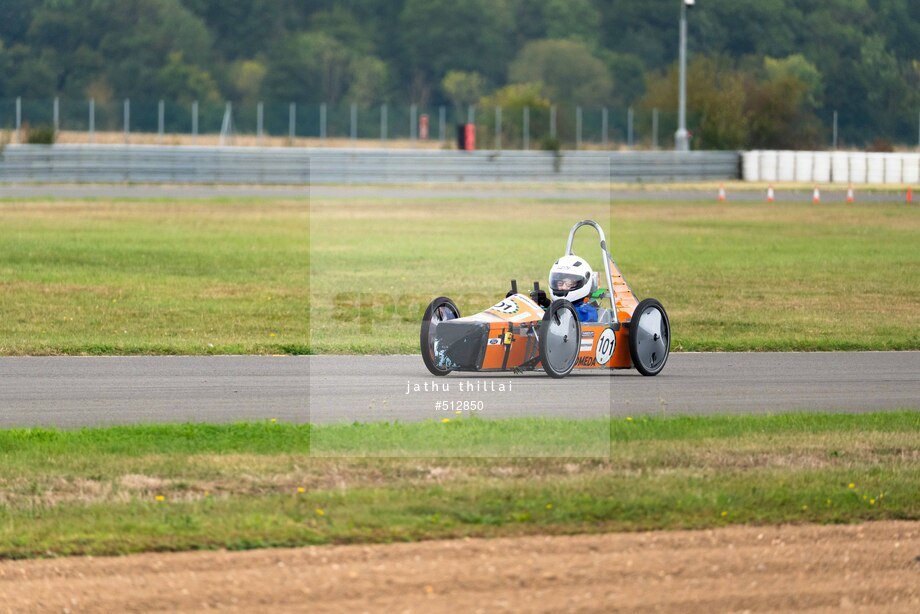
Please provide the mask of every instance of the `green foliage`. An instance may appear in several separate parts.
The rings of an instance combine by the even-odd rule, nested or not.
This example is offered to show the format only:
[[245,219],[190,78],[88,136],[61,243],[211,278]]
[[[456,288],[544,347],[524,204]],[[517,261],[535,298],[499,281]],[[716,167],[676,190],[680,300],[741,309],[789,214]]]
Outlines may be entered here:
[[56,137],[54,127],[49,125],[37,125],[37,126],[26,128],[26,142],[29,144],[42,144],[49,145],[54,144]]
[[543,38],[552,39],[570,39],[579,40],[591,46],[596,45],[599,37],[600,16],[597,10],[589,0],[544,0],[538,3],[530,3],[530,8],[540,11],[545,27]]
[[270,55],[270,65],[265,82],[273,97],[282,100],[304,100],[316,102],[325,101],[333,104],[339,102],[347,90],[349,73],[351,69],[351,54],[345,46],[334,38],[322,33],[305,33],[290,37],[279,45]]
[[628,53],[617,53],[604,50],[601,55],[607,66],[613,80],[613,93],[611,101],[615,107],[626,108],[636,101],[642,98],[646,92],[646,75],[647,69],[641,58],[634,54]]
[[504,79],[507,59],[512,53],[510,43],[514,25],[509,3],[505,0],[466,0],[460,3],[453,0],[405,0],[399,19],[398,29],[392,33],[400,38],[401,48],[399,55],[403,80],[409,87],[410,99],[424,103],[429,99],[432,90],[449,70],[474,71],[481,73],[489,82],[498,83]]
[[[744,146],[747,129],[747,119],[745,113],[745,87],[743,75],[732,69],[725,58],[697,57],[687,65],[687,108],[689,113],[695,114],[698,119],[690,128],[693,135],[691,144],[694,149],[737,149]],[[646,108],[670,108],[678,96],[678,75],[676,66],[671,66],[667,73],[651,82],[643,103]]]
[[795,54],[786,58],[778,59],[767,56],[764,60],[765,69],[769,79],[773,81],[781,81],[790,82],[795,79],[806,87],[806,97],[808,104],[812,107],[817,107],[823,95],[823,81],[822,76],[818,69],[801,54]]
[[[691,127],[693,149],[729,149],[752,148],[781,149],[805,149],[819,147],[821,142],[821,123],[812,110],[821,95],[821,77],[816,68],[799,55],[779,60],[765,57],[763,76],[735,68],[729,58],[701,56],[694,58],[688,66],[687,111],[696,117]],[[673,65],[664,75],[652,80],[643,102],[645,108],[668,108],[677,97],[677,70]]]
[[[491,95],[480,99],[479,106],[487,111],[495,107],[502,107],[502,142],[504,146],[518,147],[523,145],[523,122],[524,108],[529,109],[530,135],[543,135],[549,132],[549,110],[552,102],[542,94],[543,85],[539,83],[522,83],[508,85],[496,91]],[[494,127],[487,124],[481,119],[478,129],[486,140],[489,136],[489,127],[494,132]]]
[[[77,98],[155,100],[159,98],[256,101],[456,104],[458,92],[447,77],[450,72],[478,73],[489,87],[501,88],[510,83],[543,82],[546,94],[560,109],[560,134],[567,135],[571,106],[605,106],[622,111],[647,95],[646,84],[655,85],[675,62],[679,6],[676,0],[371,0],[297,2],[290,0],[7,0],[0,4],[0,99]],[[899,144],[916,142],[916,109],[920,107],[920,4],[914,0],[734,0],[730,2],[702,2],[689,15],[690,57],[729,57],[728,69],[750,86],[742,106],[745,114],[779,105],[783,117],[794,116],[793,125],[780,127],[766,118],[741,140],[749,143],[782,142],[794,147],[826,144],[828,117],[838,111],[843,144],[867,143],[880,136]],[[696,147],[712,142],[727,148],[737,143],[738,103],[734,84],[723,84],[703,96],[690,119]],[[676,97],[658,97],[656,105],[667,114],[675,111]],[[795,106],[779,100],[780,83],[791,85]],[[465,99],[475,100],[488,90],[466,89]],[[803,94],[792,78],[806,86]]]
[[185,62],[181,52],[176,51],[169,54],[167,64],[160,69],[157,74],[157,81],[163,96],[168,99],[183,103],[187,103],[196,100],[214,102],[219,102],[220,97],[217,85],[208,72],[192,64]]
[[364,106],[369,106],[384,99],[388,80],[388,73],[386,64],[378,58],[373,56],[359,56],[352,59],[350,66],[350,85],[347,96],[348,100]]
[[590,50],[584,43],[568,40],[541,40],[528,43],[520,52],[509,67],[510,80],[515,83],[527,83],[540,82],[544,84],[546,94],[554,101],[586,105],[603,105],[610,99],[613,86],[611,76],[604,63],[592,55]]
[[252,59],[248,60],[242,60],[234,63],[231,68],[231,78],[235,96],[242,101],[251,102],[260,99],[263,83],[267,70],[265,63],[259,60]]
[[747,146],[752,148],[773,149],[809,149],[820,146],[820,125],[818,120],[810,110],[811,106],[810,101],[811,91],[808,85],[793,75],[782,75],[768,81],[750,85],[746,101],[747,114],[749,121]]
[[469,72],[452,70],[447,73],[441,83],[442,89],[457,109],[461,109],[478,101],[484,92],[484,81],[481,74],[474,72]]

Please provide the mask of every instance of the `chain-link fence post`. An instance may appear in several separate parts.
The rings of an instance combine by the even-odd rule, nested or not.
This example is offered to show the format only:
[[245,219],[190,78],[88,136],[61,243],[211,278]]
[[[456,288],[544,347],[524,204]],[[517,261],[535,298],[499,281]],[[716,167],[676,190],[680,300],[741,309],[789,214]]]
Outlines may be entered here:
[[264,127],[264,105],[262,101],[257,102],[257,143],[260,147],[263,143]]
[[627,140],[628,146],[631,150],[634,145],[634,112],[632,107],[630,106],[627,113]]
[[95,102],[94,98],[89,98],[88,123],[88,139],[89,143],[94,143],[95,127]]
[[158,143],[162,143],[165,130],[165,102],[161,99],[158,104]]
[[502,110],[500,106],[495,106],[495,146],[496,150],[502,150]]
[[602,110],[602,144],[605,148],[608,143],[608,110],[605,106]]
[[327,136],[327,106],[325,102],[320,104],[320,139],[325,140]]
[[350,137],[353,147],[356,142],[357,138],[357,105],[353,102],[350,107]]
[[197,140],[198,130],[198,100],[192,102],[192,141],[194,144]]
[[381,105],[380,126],[380,141],[387,141],[388,123],[388,111],[387,106],[385,103]]
[[582,109],[579,105],[576,108],[576,150],[581,149],[582,137]]
[[123,105],[123,119],[124,141],[126,145],[129,142],[130,124],[130,99],[125,98]]
[[21,132],[22,108],[21,97],[17,97],[16,100],[16,143],[20,145],[22,141]]
[[523,112],[523,125],[522,130],[523,150],[529,150],[530,146],[530,111],[529,107],[524,107]]
[[446,108],[442,104],[439,108],[439,141],[442,142],[446,139]]

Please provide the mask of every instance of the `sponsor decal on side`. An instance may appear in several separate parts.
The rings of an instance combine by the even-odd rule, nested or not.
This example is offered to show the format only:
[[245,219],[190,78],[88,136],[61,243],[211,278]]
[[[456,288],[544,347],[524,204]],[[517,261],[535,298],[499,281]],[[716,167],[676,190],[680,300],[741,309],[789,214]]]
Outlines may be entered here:
[[588,367],[592,367],[596,365],[596,362],[594,358],[590,356],[586,356],[582,357],[579,357],[576,362],[576,366]]
[[488,341],[488,345],[499,345],[503,342],[501,338],[489,338]]
[[580,348],[580,352],[590,351],[594,344],[594,331],[583,331],[581,341]]

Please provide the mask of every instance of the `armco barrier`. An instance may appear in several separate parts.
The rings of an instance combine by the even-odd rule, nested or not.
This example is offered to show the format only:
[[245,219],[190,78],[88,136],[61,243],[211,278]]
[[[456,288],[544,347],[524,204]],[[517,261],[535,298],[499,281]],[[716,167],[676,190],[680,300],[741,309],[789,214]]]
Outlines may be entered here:
[[0,159],[0,182],[82,183],[87,182],[296,184],[309,183],[369,183],[571,181],[657,182],[738,179],[740,171],[739,152],[601,152],[567,151],[558,153],[531,151],[471,152],[416,150],[156,146],[70,145],[12,145],[5,148]]

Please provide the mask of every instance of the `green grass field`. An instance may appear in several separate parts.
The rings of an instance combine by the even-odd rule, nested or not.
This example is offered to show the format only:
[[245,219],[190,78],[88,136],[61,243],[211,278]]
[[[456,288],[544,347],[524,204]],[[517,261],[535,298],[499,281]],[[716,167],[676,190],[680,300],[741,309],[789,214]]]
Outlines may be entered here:
[[306,202],[234,200],[195,201],[120,201],[0,202],[0,351],[4,354],[155,354],[304,353],[308,342],[309,212]]
[[[404,353],[417,351],[418,322],[428,301],[438,295],[452,296],[466,314],[483,309],[502,297],[512,276],[526,289],[534,279],[543,282],[551,263],[562,253],[570,224],[590,216],[606,225],[613,255],[638,295],[659,297],[670,313],[675,350],[920,349],[920,214],[906,205],[653,203],[609,205],[605,202],[419,200],[415,201],[241,199],[189,200],[0,201],[0,354]],[[599,269],[596,248],[585,233],[575,245]]]
[[[385,542],[458,537],[717,527],[731,524],[830,523],[885,519],[920,519],[920,417],[915,411],[855,415],[787,415],[617,419],[609,422],[610,454],[606,459],[438,458],[444,451],[468,445],[471,437],[497,449],[508,448],[521,424],[476,420],[398,425],[353,425],[316,427],[265,422],[228,425],[176,425],[121,427],[67,431],[28,429],[0,431],[0,558],[223,548],[235,549],[329,543]],[[317,429],[343,453],[366,453],[370,445],[389,452],[402,448],[405,458],[315,458],[310,443]]]
[[[316,352],[416,352],[419,316],[430,299],[443,294],[454,298],[464,314],[489,307],[503,297],[511,277],[525,289],[536,279],[545,287],[549,266],[564,250],[568,230],[575,221],[591,217],[605,224],[612,253],[638,296],[656,297],[668,308],[676,350],[787,350],[920,349],[920,211],[895,204],[866,206],[787,204],[641,203],[636,205],[534,202],[515,207],[501,203],[334,203],[314,203],[312,261],[313,319],[313,346]],[[585,234],[576,243],[576,252],[590,260],[597,271],[602,267],[593,235]]]

